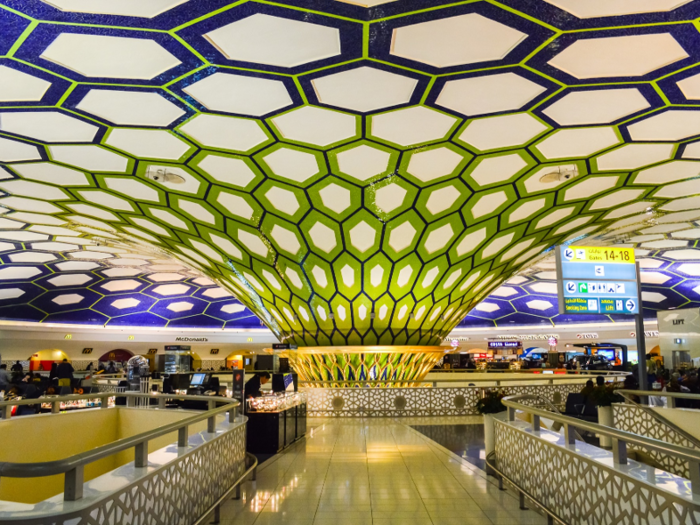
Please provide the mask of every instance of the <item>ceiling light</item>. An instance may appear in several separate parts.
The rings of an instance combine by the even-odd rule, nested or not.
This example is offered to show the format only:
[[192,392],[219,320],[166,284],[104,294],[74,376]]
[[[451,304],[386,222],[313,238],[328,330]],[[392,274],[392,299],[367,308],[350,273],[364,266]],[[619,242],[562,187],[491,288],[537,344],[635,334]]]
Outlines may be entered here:
[[553,171],[547,173],[540,178],[540,182],[545,183],[558,183],[566,181],[576,177],[579,175],[578,168],[576,165],[567,165],[555,167]]
[[186,182],[185,178],[178,174],[168,172],[166,168],[161,168],[153,169],[149,166],[146,172],[146,177],[156,182],[162,183],[181,184]]

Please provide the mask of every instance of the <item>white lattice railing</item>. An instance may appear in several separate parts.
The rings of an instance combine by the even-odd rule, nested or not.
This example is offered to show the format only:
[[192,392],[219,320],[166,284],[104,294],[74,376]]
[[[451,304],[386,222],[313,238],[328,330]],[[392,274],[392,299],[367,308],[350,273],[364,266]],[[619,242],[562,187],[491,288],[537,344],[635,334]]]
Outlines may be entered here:
[[507,395],[539,395],[553,403],[565,402],[567,394],[580,392],[581,384],[556,383],[551,385],[519,385],[495,387],[473,387],[431,388],[427,387],[407,388],[312,388],[303,389],[307,395],[307,408],[309,417],[397,417],[478,415],[476,404],[488,390],[498,390]]

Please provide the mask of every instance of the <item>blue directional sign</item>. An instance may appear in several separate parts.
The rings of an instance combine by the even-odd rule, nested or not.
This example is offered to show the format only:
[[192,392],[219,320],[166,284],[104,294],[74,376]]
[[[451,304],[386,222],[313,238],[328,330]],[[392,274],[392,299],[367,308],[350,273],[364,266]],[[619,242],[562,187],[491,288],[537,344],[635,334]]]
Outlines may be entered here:
[[636,267],[633,249],[628,248],[563,246],[557,253],[557,270],[558,274],[560,314],[638,314],[640,310]]

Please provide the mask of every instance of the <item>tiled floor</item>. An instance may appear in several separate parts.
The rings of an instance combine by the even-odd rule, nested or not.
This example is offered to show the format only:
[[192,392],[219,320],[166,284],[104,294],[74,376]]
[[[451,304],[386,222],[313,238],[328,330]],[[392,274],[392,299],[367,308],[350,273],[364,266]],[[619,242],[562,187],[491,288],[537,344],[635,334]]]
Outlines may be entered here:
[[[520,511],[514,490],[499,491],[492,477],[488,481],[484,473],[401,422],[391,419],[310,421],[310,426],[317,426],[308,437],[284,453],[262,465],[255,483],[245,482],[242,500],[232,500],[222,507],[222,524],[251,525],[287,524],[300,525],[477,525],[545,524],[546,519],[532,510]],[[412,419],[410,424],[420,424],[420,420]]]

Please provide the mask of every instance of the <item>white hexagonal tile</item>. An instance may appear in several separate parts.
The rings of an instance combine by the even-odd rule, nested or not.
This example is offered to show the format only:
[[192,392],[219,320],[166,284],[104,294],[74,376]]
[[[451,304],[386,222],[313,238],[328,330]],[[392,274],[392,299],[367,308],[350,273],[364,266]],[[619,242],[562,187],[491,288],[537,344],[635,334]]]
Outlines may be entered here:
[[655,197],[670,198],[677,198],[691,195],[696,193],[700,193],[697,180],[690,180],[688,181],[680,182],[673,184],[669,184],[658,190],[652,195]]
[[223,191],[217,196],[217,201],[228,210],[229,214],[237,216],[248,220],[252,220],[255,212],[246,199],[240,195],[236,195]]
[[0,112],[0,130],[40,140],[46,142],[91,142],[99,128],[96,126],[56,111],[49,110],[47,111],[29,111]]
[[693,197],[684,198],[680,199],[676,199],[664,205],[660,209],[663,211],[676,211],[697,210],[700,206],[700,196],[695,196]]
[[548,310],[554,307],[554,306],[551,302],[543,300],[531,300],[526,303],[527,307],[533,310],[542,311]]
[[32,278],[43,273],[38,268],[30,266],[18,266],[12,267],[0,268],[0,280],[23,280]]
[[182,89],[207,108],[211,110],[244,115],[261,116],[293,104],[292,100],[283,82],[274,80],[227,73],[217,72]]
[[587,198],[612,188],[616,185],[619,180],[619,176],[597,176],[595,177],[589,177],[573,186],[569,187],[564,194],[564,201],[576,200],[578,199]]
[[178,301],[180,302],[175,302],[168,305],[167,308],[169,310],[177,313],[190,310],[193,308],[194,304],[190,302],[184,301]]
[[549,226],[564,219],[564,218],[568,217],[575,211],[575,207],[569,207],[567,208],[561,208],[550,213],[545,217],[539,221],[536,226],[537,229]]
[[60,145],[56,146],[49,146],[49,152],[53,160],[78,167],[88,171],[109,172],[123,172],[127,169],[129,160],[128,158],[96,145]]
[[457,119],[426,107],[418,106],[393,111],[371,117],[370,129],[373,136],[404,146],[409,146],[437,140],[444,138],[454,125]]
[[167,126],[186,113],[182,109],[156,92],[140,91],[129,91],[102,89],[91,89],[77,106],[78,109],[105,119],[115,124],[122,125],[147,126]]
[[139,281],[131,279],[127,279],[123,280],[117,280],[108,282],[100,285],[100,287],[111,292],[128,291],[134,290],[140,287],[143,283]]
[[149,275],[148,276],[149,280],[157,282],[175,281],[179,281],[185,278],[185,276],[177,273],[154,273]]
[[423,182],[429,182],[438,178],[452,174],[459,165],[465,158],[461,155],[448,147],[440,147],[413,153],[408,164],[407,172]]
[[28,163],[13,165],[12,169],[24,178],[64,186],[87,185],[89,184],[86,176],[83,172],[48,162],[39,162],[37,163]]
[[0,288],[0,300],[15,299],[25,294],[25,291],[19,288]]
[[21,197],[12,196],[10,197],[4,197],[0,199],[0,206],[10,209],[21,211],[52,214],[61,212],[59,208],[49,203]]
[[180,127],[181,131],[204,146],[229,150],[246,152],[269,139],[258,122],[254,120],[206,114],[199,114]]
[[601,124],[610,123],[631,114],[650,107],[649,103],[637,88],[625,88],[623,89],[605,89],[574,91],[569,93],[546,108],[542,112],[560,125],[568,126],[572,125]]
[[597,127],[595,128],[587,128],[565,129],[555,132],[537,145],[536,147],[547,159],[554,159],[574,157],[584,157],[614,145],[620,143],[621,139],[616,135],[614,127]]
[[700,162],[690,161],[674,161],[640,171],[638,175],[634,178],[634,183],[639,184],[650,184],[659,185],[700,176]]
[[275,208],[287,214],[292,215],[297,212],[300,207],[296,196],[293,192],[277,186],[272,186],[265,194],[265,196]]
[[391,154],[385,151],[377,149],[367,145],[363,144],[353,148],[337,153],[337,160],[340,171],[357,179],[363,181],[380,174],[387,170]]
[[[94,191],[82,191],[78,192],[85,200],[116,210],[129,211],[133,212],[133,208],[129,202],[125,200],[105,192],[98,190]],[[76,206],[70,206],[75,210]]]
[[253,234],[243,230],[239,229],[237,235],[239,240],[244,247],[257,254],[263,257],[267,257],[269,251],[267,245],[263,242],[259,236]]
[[[695,142],[686,145],[681,158],[696,159],[700,159],[700,142]],[[2,143],[0,143],[0,151],[2,151]]]
[[654,241],[641,244],[642,248],[655,249],[665,249],[682,248],[687,246],[689,244],[685,241],[664,240]]
[[320,222],[316,222],[309,230],[309,235],[314,245],[319,249],[329,254],[336,246],[337,244],[336,234],[331,228]]
[[319,101],[321,103],[361,112],[367,112],[408,103],[417,84],[417,80],[412,78],[378,69],[373,67],[362,66],[357,68],[316,78],[311,81]]
[[697,111],[685,109],[668,109],[655,114],[628,126],[628,131],[632,139],[638,141],[674,141],[681,140],[688,137],[700,134],[700,115]]
[[476,249],[486,238],[486,229],[482,228],[465,236],[456,247],[456,252],[459,257]]
[[179,60],[153,40],[146,38],[134,38],[126,37],[65,32],[59,34],[43,52],[40,57],[88,77],[134,79],[149,80],[180,64]]
[[364,253],[374,245],[377,233],[376,230],[364,221],[360,221],[358,224],[351,228],[349,232],[351,244],[362,253]]
[[59,287],[76,286],[80,286],[92,280],[92,276],[84,274],[67,274],[65,275],[59,275],[48,280],[48,282],[54,286]]
[[183,284],[171,284],[167,285],[159,285],[152,289],[152,292],[162,296],[181,295],[188,293],[190,289],[190,287]]
[[371,269],[370,274],[370,282],[372,286],[376,287],[380,285],[382,281],[384,273],[384,269],[380,265],[376,265]]
[[324,206],[337,213],[341,213],[351,206],[351,192],[346,188],[334,183],[331,183],[319,191],[320,196]]
[[546,90],[546,88],[515,73],[508,72],[482,76],[477,76],[456,80],[447,81],[436,100],[436,104],[469,116],[481,115],[519,109]]
[[293,67],[339,55],[341,51],[339,30],[336,28],[258,13],[208,32],[203,36],[220,52],[227,58],[231,60],[249,62],[282,67]]
[[527,166],[527,162],[518,153],[483,158],[479,160],[474,170],[468,175],[480,185],[484,185],[502,182],[510,178]]
[[666,296],[658,292],[654,292],[642,291],[642,299],[644,302],[659,303],[666,300]]
[[519,113],[472,120],[460,134],[459,139],[483,151],[499,148],[517,146],[526,143],[547,129],[547,126],[528,113]]
[[109,134],[106,144],[124,151],[138,157],[146,158],[167,159],[177,160],[190,149],[190,145],[169,132],[165,130],[153,130],[122,128],[114,128]]
[[677,85],[682,92],[686,99],[691,100],[700,100],[700,74],[696,74],[686,78],[678,82],[677,81]]
[[440,68],[502,59],[528,36],[515,29],[476,13],[471,13],[394,28],[391,49],[393,55],[431,65]]
[[63,294],[59,295],[52,299],[52,302],[62,306],[67,305],[76,304],[82,301],[85,298],[79,294]]
[[125,178],[111,177],[105,177],[105,182],[108,188],[119,193],[142,200],[154,202],[160,202],[160,195],[157,190],[148,185],[137,180]]
[[478,200],[471,210],[471,215],[476,219],[486,215],[492,213],[508,200],[507,194],[503,191],[496,192],[481,196],[477,196]]
[[66,196],[64,192],[58,188],[24,180],[16,179],[0,183],[0,188],[11,194],[39,198],[45,200],[65,200]]
[[351,287],[355,284],[355,271],[350,265],[346,264],[340,271],[342,281],[346,286]]
[[594,38],[582,38],[567,47],[547,63],[579,79],[625,77],[636,77],[641,76],[688,57],[687,53],[670,33],[652,33],[647,34]]
[[57,256],[47,253],[27,251],[11,254],[9,256],[10,261],[17,263],[44,263],[55,260]]
[[41,156],[36,146],[18,141],[2,137],[0,137],[0,162],[14,162],[34,160],[41,160]]
[[692,0],[545,0],[545,1],[566,11],[581,19],[628,15],[635,14],[661,12],[671,11],[690,2]]
[[303,182],[319,173],[320,169],[316,157],[312,154],[285,147],[282,147],[265,156],[264,160],[275,174],[284,178],[298,182]]
[[38,250],[42,250],[58,252],[65,252],[78,249],[77,245],[60,242],[46,242],[44,243],[34,243],[31,245],[32,249]]
[[608,209],[636,199],[645,192],[642,190],[622,189],[595,200],[591,205],[589,209],[591,210]]
[[518,292],[517,290],[511,287],[507,286],[501,286],[492,292],[491,295],[497,297],[510,297],[517,294]]
[[328,284],[328,279],[325,270],[315,264],[311,271],[313,279],[316,281],[321,288],[326,288]]
[[492,313],[499,310],[500,308],[497,304],[493,303],[483,302],[475,306],[474,310],[481,312]]
[[601,156],[596,159],[598,169],[602,171],[609,170],[634,170],[650,164],[656,163],[670,159],[673,154],[674,148],[674,144],[626,144],[621,147],[607,153]]
[[213,154],[208,154],[198,163],[197,167],[215,179],[215,180],[240,187],[245,187],[255,178],[255,174],[252,170],[242,159]]
[[508,217],[508,222],[513,223],[522,220],[542,211],[544,209],[546,209],[546,199],[542,198],[526,202],[517,207]]
[[389,213],[401,206],[403,203],[407,193],[406,189],[399,185],[394,183],[391,183],[380,188],[375,191],[375,203],[377,207],[386,213]]
[[0,65],[0,102],[9,102],[40,101],[50,86],[50,82],[27,73],[8,67],[4,65]]
[[457,200],[461,195],[461,191],[453,185],[449,185],[431,192],[426,202],[426,207],[431,214],[438,214],[450,208]]
[[432,254],[439,250],[447,248],[449,244],[454,237],[455,233],[451,224],[448,223],[430,232],[423,244],[425,249],[428,254]]
[[308,143],[320,146],[327,146],[333,143],[345,140],[354,136],[357,132],[357,121],[354,116],[344,113],[312,106],[305,106],[271,119],[279,133],[286,139]]
[[672,278],[670,276],[660,272],[642,271],[640,276],[642,283],[649,284],[654,284],[659,285],[663,284]]
[[245,310],[245,306],[241,304],[229,304],[221,307],[221,311],[225,313],[230,314],[237,313]]
[[123,16],[146,18],[152,18],[188,1],[189,0],[150,0],[146,3],[139,0],[121,0],[115,3],[108,0],[41,0],[45,3],[53,6],[63,11],[80,13],[101,14]]
[[297,254],[301,247],[300,243],[296,234],[293,232],[277,224],[275,224],[271,230],[270,235],[275,242],[280,246],[280,248],[294,255]]
[[410,246],[414,239],[417,232],[414,226],[408,221],[405,222],[394,228],[391,232],[389,238],[389,246],[398,253]]
[[399,287],[405,286],[409,281],[413,273],[413,269],[410,265],[406,265],[399,271],[397,279],[397,283]]
[[111,306],[120,310],[124,309],[133,308],[139,305],[140,301],[134,298],[126,298],[122,299],[118,299],[109,304]]
[[[700,264],[694,263],[687,263],[679,265],[678,270],[683,273],[687,275],[694,276],[700,276]],[[687,259],[692,259],[698,256],[696,252],[693,256]]]
[[142,270],[138,268],[112,268],[105,270],[101,271],[101,273],[108,277],[131,277],[141,274]]
[[694,240],[696,239],[700,239],[700,228],[693,228],[691,229],[687,229],[680,231],[673,232],[671,235],[673,238],[688,239]]

